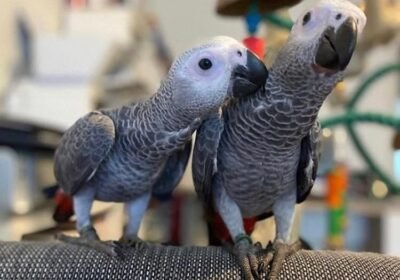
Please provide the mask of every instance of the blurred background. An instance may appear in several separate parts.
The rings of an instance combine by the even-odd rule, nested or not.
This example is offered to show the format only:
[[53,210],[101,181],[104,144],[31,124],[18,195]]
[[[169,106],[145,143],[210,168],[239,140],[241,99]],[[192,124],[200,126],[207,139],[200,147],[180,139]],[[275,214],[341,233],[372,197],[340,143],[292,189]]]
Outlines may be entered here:
[[[49,239],[58,231],[73,232],[74,222],[52,216],[55,208],[68,204],[46,188],[55,184],[51,157],[63,131],[88,111],[101,107],[112,107],[148,98],[157,88],[175,56],[198,42],[216,35],[227,35],[257,46],[263,45],[265,63],[269,66],[287,37],[291,24],[286,8],[300,1],[246,0],[172,0],[1,0],[0,8],[0,240]],[[315,249],[343,249],[379,252],[400,256],[400,4],[400,0],[352,0],[364,9],[368,18],[368,24],[344,80],[328,98],[320,113],[323,127],[323,150],[318,179],[311,195],[297,210],[295,235],[303,238]],[[140,236],[147,240],[187,245],[207,245],[207,233],[200,204],[194,193],[189,164],[186,174],[172,198],[165,201],[153,201],[141,227]],[[96,202],[93,211],[96,227],[102,239],[119,239],[124,223],[123,205]],[[273,238],[274,227],[272,219],[257,223],[254,238],[264,243]]]

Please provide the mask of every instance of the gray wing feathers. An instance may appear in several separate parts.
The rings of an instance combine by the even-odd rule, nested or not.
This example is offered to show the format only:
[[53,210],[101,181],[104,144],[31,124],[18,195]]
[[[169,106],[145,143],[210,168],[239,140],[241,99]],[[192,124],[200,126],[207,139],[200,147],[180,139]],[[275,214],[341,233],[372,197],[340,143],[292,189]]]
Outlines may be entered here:
[[320,155],[320,132],[321,128],[318,119],[314,124],[309,133],[306,137],[302,139],[301,146],[300,158],[297,173],[297,202],[300,203],[306,199],[310,192],[314,184],[317,175],[318,163]]
[[213,176],[217,168],[217,153],[219,142],[224,126],[223,121],[218,113],[204,121],[197,131],[193,155],[192,170],[195,189],[197,193],[207,206],[211,202],[212,182]]
[[54,168],[55,176],[62,189],[67,193],[71,195],[75,194],[94,174],[101,163],[106,157],[114,143],[115,135],[115,128],[112,119],[98,111],[94,111],[81,118],[64,134],[58,147],[56,150],[54,160],[55,161]]
[[190,141],[185,145],[184,149],[176,152],[169,157],[162,173],[156,184],[154,186],[152,192],[153,195],[159,198],[166,197],[168,198],[173,191],[181,180],[186,169],[187,164],[189,159],[192,147],[192,141]]

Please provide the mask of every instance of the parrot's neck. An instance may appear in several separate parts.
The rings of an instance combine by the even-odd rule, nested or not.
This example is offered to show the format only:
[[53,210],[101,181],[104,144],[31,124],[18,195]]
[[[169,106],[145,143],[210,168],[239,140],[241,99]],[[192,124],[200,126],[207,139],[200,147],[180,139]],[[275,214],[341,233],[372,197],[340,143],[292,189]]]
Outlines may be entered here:
[[[342,73],[333,74],[329,76],[318,74],[314,71],[311,65],[304,63],[303,58],[286,55],[278,58],[278,62],[271,68],[270,75],[267,81],[265,92],[259,92],[259,100],[267,101],[266,109],[270,115],[283,114],[282,119],[285,119],[282,126],[277,123],[273,128],[277,135],[285,135],[289,128],[295,137],[286,137],[281,141],[291,141],[291,139],[301,139],[306,136],[316,119],[322,104],[341,78]],[[293,141],[293,145],[297,145],[297,141]]]
[[145,112],[147,116],[146,118],[155,124],[159,127],[164,129],[167,131],[177,131],[184,128],[188,127],[198,116],[198,112],[195,110],[190,110],[190,108],[185,109],[175,103],[172,97],[171,91],[167,88],[161,87],[157,93],[150,98],[147,102]]
[[305,52],[300,49],[288,46],[278,56],[276,63],[272,66],[269,77],[267,82],[272,86],[281,88],[278,90],[272,90],[271,93],[276,93],[280,96],[284,96],[296,102],[316,109],[317,114],[323,102],[335,87],[339,80],[341,80],[343,73],[341,72],[333,74],[320,74],[315,71],[312,65],[313,63],[313,57],[304,56],[298,55]]

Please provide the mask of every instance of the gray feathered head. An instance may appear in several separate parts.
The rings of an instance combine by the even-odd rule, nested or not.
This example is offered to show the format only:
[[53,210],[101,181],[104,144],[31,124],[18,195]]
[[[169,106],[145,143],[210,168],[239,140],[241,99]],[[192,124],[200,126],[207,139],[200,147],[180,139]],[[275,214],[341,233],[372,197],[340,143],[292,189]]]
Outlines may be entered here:
[[177,58],[173,64],[163,85],[164,88],[167,87],[175,105],[186,110],[195,110],[201,115],[217,109],[229,97],[250,94],[256,91],[264,85],[268,73],[264,64],[252,53],[240,43],[232,38],[224,36],[214,38],[210,41],[195,47],[187,51]]
[[[349,63],[355,49],[358,37],[363,30],[366,24],[366,17],[362,10],[347,0],[307,0],[292,9],[290,12],[295,22],[290,35],[289,40],[287,45],[297,49],[296,53],[301,54],[300,59],[307,64],[312,66],[315,72],[333,74],[343,71]],[[301,51],[298,51],[300,47]]]

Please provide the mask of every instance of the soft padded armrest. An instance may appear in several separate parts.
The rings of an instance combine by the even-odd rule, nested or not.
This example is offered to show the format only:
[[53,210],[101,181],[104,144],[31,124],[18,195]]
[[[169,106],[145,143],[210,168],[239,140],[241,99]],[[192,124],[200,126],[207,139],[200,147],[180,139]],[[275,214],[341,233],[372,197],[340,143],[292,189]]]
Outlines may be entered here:
[[[110,280],[147,279],[235,279],[241,278],[241,272],[233,256],[223,249],[216,247],[176,247],[152,245],[146,246],[141,250],[127,249],[123,252],[125,256],[123,260],[111,257],[91,249],[57,242],[0,242],[0,280],[17,279],[106,279]],[[359,279],[396,280],[400,279],[400,258],[391,257],[379,254],[324,251],[307,251],[303,250],[287,259],[281,274],[281,279],[319,279]]]

